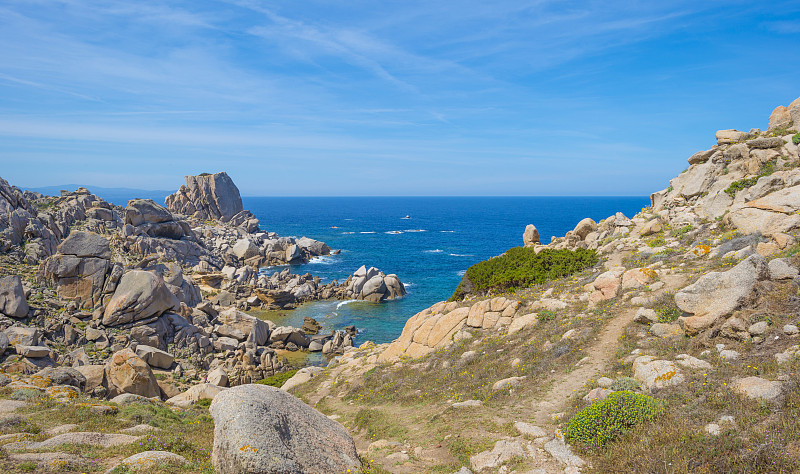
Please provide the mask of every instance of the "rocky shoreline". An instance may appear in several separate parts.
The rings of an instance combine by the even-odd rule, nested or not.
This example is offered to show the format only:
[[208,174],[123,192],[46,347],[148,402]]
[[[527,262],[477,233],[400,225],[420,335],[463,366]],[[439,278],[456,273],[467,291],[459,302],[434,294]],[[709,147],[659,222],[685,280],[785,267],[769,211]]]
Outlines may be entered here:
[[[213,425],[213,453],[202,458],[217,472],[347,472],[381,466],[383,472],[523,472],[573,474],[588,471],[657,471],[669,460],[677,471],[768,470],[779,463],[784,471],[797,471],[799,359],[800,216],[800,98],[772,112],[767,131],[719,130],[714,147],[691,155],[688,169],[651,197],[651,205],[630,218],[619,213],[597,222],[588,218],[545,246],[534,224],[523,230],[521,251],[538,258],[542,252],[588,249],[599,257],[587,267],[543,283],[493,294],[493,290],[467,291],[453,301],[439,302],[409,318],[400,336],[390,344],[354,343],[355,327],[320,336],[318,323],[308,318],[302,328],[279,327],[243,312],[250,309],[286,308],[316,298],[357,298],[376,303],[405,294],[398,277],[363,266],[341,284],[282,270],[267,276],[256,269],[271,262],[293,262],[331,251],[320,241],[282,238],[260,230],[224,174],[194,176],[162,207],[151,201],[134,200],[123,210],[80,190],[53,199],[18,190],[0,180],[0,313],[1,384],[12,397],[32,393],[48,403],[110,416],[128,404],[166,404],[185,416],[209,404]],[[623,397],[653,403],[662,419],[651,426],[637,419],[624,429],[639,429],[609,452],[579,441],[580,413],[604,427],[603,402]],[[50,432],[35,439],[8,439],[2,450],[14,460],[36,459],[36,468],[51,468],[54,461],[81,463],[67,453],[39,453],[65,440]],[[280,351],[301,349],[341,355],[324,368],[306,367],[274,388],[255,383],[286,370]],[[121,432],[71,432],[73,442],[101,446],[138,441]],[[0,411],[32,408],[2,399]],[[664,446],[664,457],[650,458],[652,446]],[[129,466],[140,459],[127,458],[107,464]],[[171,455],[153,450],[135,454],[146,457]]]
[[[147,199],[133,199],[124,207],[112,205],[82,188],[54,198],[19,190],[0,178],[0,246],[2,262],[0,287],[0,369],[7,373],[32,374],[55,368],[83,374],[82,391],[97,398],[111,398],[124,393],[167,400],[192,383],[207,382],[224,387],[260,381],[290,368],[282,351],[317,351],[332,356],[352,347],[358,329],[352,327],[319,335],[320,325],[308,317],[302,328],[282,327],[244,313],[251,310],[291,310],[301,303],[325,299],[362,299],[376,303],[405,295],[405,289],[395,275],[386,275],[376,269],[362,267],[343,283],[322,283],[319,277],[292,274],[288,265],[302,264],[313,258],[338,253],[324,243],[305,237],[295,239],[260,230],[257,218],[243,208],[239,191],[225,172],[186,177],[186,185],[166,199],[167,208]],[[145,361],[128,364],[137,368],[123,381],[113,369],[115,358]],[[287,264],[284,270],[268,273],[261,268]],[[164,376],[156,382],[152,370]]]

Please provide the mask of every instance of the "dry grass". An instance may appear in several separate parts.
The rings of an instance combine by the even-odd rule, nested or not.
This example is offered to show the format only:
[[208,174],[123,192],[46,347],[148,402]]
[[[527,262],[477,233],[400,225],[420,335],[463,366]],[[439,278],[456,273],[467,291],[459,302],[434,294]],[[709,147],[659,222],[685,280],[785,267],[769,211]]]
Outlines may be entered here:
[[[78,399],[75,403],[63,405],[44,397],[34,401],[27,407],[18,410],[13,417],[21,419],[23,423],[8,423],[0,428],[5,433],[21,432],[38,433],[26,439],[38,441],[48,438],[42,431],[59,425],[76,424],[75,432],[98,432],[111,433],[140,424],[148,424],[160,430],[142,438],[137,443],[109,448],[68,444],[45,450],[78,455],[87,460],[86,466],[81,467],[80,471],[103,471],[122,459],[137,453],[150,450],[165,450],[184,456],[191,464],[181,467],[161,467],[156,472],[190,472],[205,473],[214,472],[209,461],[213,444],[213,421],[205,408],[196,407],[191,409],[174,411],[163,405],[134,404],[122,407],[113,415],[96,415],[78,404],[90,400]],[[20,466],[6,458],[0,458],[0,472],[39,472],[35,466]],[[10,390],[1,390],[0,398],[9,398]]]

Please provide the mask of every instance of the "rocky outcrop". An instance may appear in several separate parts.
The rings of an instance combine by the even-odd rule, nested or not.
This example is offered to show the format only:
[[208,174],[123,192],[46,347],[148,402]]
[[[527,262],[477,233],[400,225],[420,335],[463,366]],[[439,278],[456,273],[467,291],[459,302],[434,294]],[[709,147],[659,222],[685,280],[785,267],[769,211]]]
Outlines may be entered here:
[[130,349],[124,349],[114,354],[105,365],[104,374],[109,398],[126,393],[139,395],[149,398],[160,396],[160,389],[149,365]]
[[73,301],[81,307],[86,308],[92,308],[102,303],[104,294],[108,294],[114,290],[116,283],[112,277],[107,284],[107,276],[119,278],[122,268],[118,268],[119,274],[115,273],[116,266],[110,263],[111,251],[108,240],[103,236],[90,232],[77,231],[70,234],[58,247],[58,253],[48,258],[40,264],[38,274],[40,281],[56,288],[57,293],[60,298]]
[[9,276],[0,278],[0,314],[15,318],[22,318],[28,316],[29,308],[20,277],[16,275]]
[[394,361],[402,356],[411,357],[420,357],[453,343],[455,335],[467,327],[472,328],[493,329],[512,326],[517,319],[524,320],[524,324],[518,324],[514,332],[528,325],[535,324],[535,315],[526,317],[519,310],[520,302],[501,297],[497,297],[477,302],[470,306],[461,306],[456,302],[440,302],[416,314],[407,321],[399,338],[392,342],[389,346],[379,357],[379,361],[384,362]]
[[540,243],[540,239],[538,229],[532,224],[527,225],[523,234],[523,242],[525,247],[532,247]]
[[111,299],[105,309],[102,321],[105,326],[116,326],[139,322],[143,324],[153,321],[165,312],[178,306],[179,302],[166,286],[162,278],[153,273],[139,270],[133,270],[123,275]]
[[683,319],[683,324],[687,334],[694,335],[716,324],[720,319],[730,315],[733,311],[749,300],[752,296],[756,282],[770,278],[769,269],[765,258],[759,255],[753,255],[726,272],[712,272],[703,276],[695,283],[683,289],[675,295],[675,302],[680,309],[692,315]]
[[361,466],[353,440],[343,427],[286,392],[273,387],[262,385],[243,385],[218,393],[209,408],[215,424],[214,444],[212,460],[215,471],[221,474],[266,473],[270,472],[323,474],[358,470]]
[[[101,232],[118,227],[120,223],[110,204],[98,198],[84,188],[80,188],[74,192],[63,191],[61,197],[44,197],[35,193],[23,192],[0,178],[0,253],[7,253],[17,248],[28,264],[34,264],[56,253],[59,242],[70,232],[70,228],[78,221],[84,221],[86,230]],[[19,246],[24,243],[24,250]]]
[[[248,211],[244,211],[240,194],[238,189],[226,172],[220,172],[213,174],[204,173],[196,176],[189,175],[185,176],[185,184],[174,194],[167,196],[166,205],[170,211],[194,217],[201,220],[210,219],[219,220],[223,222],[239,221],[239,224],[256,219]],[[257,219],[254,224],[257,226]]]
[[184,221],[176,221],[174,217],[168,210],[149,199],[133,199],[127,204],[125,215],[125,223],[152,237],[178,240],[192,233],[189,225]]
[[374,267],[367,268],[363,265],[352,275],[348,279],[345,283],[346,289],[344,293],[345,297],[351,299],[360,299],[376,303],[401,297],[406,294],[405,287],[396,275],[393,274],[387,275]]

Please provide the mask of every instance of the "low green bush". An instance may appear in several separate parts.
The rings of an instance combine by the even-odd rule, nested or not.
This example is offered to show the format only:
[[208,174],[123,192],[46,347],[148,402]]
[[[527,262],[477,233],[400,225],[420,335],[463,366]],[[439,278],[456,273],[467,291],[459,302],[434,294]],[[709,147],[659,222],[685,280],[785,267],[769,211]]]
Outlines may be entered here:
[[800,133],[796,133],[792,138],[792,143],[796,145],[800,145]]
[[467,271],[464,279],[459,285],[451,299],[458,299],[473,291],[481,292],[492,291],[507,291],[519,288],[523,288],[573,274],[598,263],[598,257],[595,251],[586,249],[568,250],[564,249],[560,250],[544,249],[537,254],[533,248],[516,247],[510,249],[502,255],[473,265]]
[[630,391],[619,391],[610,394],[606,399],[593,403],[577,413],[568,421],[564,434],[567,439],[595,448],[600,448],[609,442],[638,424],[650,421],[663,411],[662,403],[649,396],[635,393]]
[[12,392],[11,397],[12,400],[33,400],[41,398],[45,395],[43,392],[37,389],[29,388],[20,388],[22,389],[17,389]]
[[737,192],[755,185],[761,177],[768,176],[775,172],[776,162],[772,160],[762,165],[760,169],[758,175],[754,177],[741,179],[733,182],[725,191],[728,194],[734,198]]
[[629,377],[622,377],[615,380],[614,381],[609,388],[614,391],[632,391],[636,390],[640,388],[640,382],[633,378]]
[[658,322],[663,323],[670,323],[678,320],[678,318],[684,313],[677,305],[674,300],[674,294],[668,293],[663,295],[655,301],[652,308],[658,316]]
[[267,385],[279,388],[290,378],[296,374],[298,370],[289,370],[291,371],[282,372],[258,381],[254,383],[260,384]]

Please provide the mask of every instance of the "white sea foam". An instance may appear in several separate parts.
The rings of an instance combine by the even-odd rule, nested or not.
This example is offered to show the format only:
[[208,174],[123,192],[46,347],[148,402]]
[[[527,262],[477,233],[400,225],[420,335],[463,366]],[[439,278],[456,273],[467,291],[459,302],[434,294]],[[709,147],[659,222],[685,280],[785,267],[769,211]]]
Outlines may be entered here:
[[406,232],[426,232],[426,230],[422,229],[407,229],[403,231]]
[[466,274],[466,270],[462,270],[457,272],[457,274],[460,276],[464,276]]
[[459,254],[451,253],[448,255],[456,257],[474,257],[474,255],[470,254]]
[[443,230],[439,232],[443,233],[453,233],[456,231],[450,230]]
[[444,251],[440,249],[434,249],[432,250],[428,250],[422,251],[425,253],[441,253]]
[[335,263],[336,259],[332,256],[315,256],[310,259],[308,263],[311,264],[323,264],[327,265]]
[[336,305],[336,309],[338,309],[345,305],[349,304],[350,303],[356,302],[359,300],[347,300],[340,302]]
[[342,232],[342,234],[347,235],[354,234],[354,232]]
[[373,231],[365,231],[361,232],[358,233],[362,234],[374,234],[377,232]]
[[404,232],[395,230],[393,231],[388,231],[384,233],[389,234],[397,235],[395,234],[401,234]]

